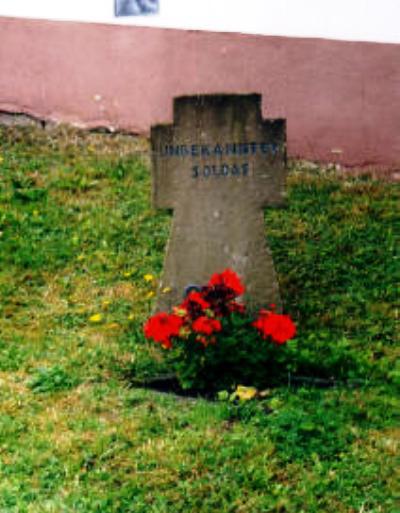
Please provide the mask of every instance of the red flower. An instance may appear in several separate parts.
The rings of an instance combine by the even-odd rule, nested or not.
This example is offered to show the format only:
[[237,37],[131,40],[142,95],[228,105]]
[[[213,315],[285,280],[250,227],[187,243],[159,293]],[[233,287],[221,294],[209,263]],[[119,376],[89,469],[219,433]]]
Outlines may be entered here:
[[221,331],[222,327],[221,322],[218,320],[209,318],[205,316],[201,316],[194,321],[192,325],[193,332],[200,333],[206,335],[210,335],[215,332]]
[[172,348],[171,337],[178,336],[181,328],[184,322],[182,318],[174,314],[169,314],[162,312],[156,314],[149,319],[144,326],[144,333],[147,339],[151,338],[156,342],[161,344],[164,348],[168,349]]
[[210,309],[211,307],[210,303],[206,300],[201,292],[195,291],[191,291],[180,306],[179,308],[186,311],[186,320],[193,320],[203,315],[204,315],[204,310]]
[[277,314],[262,309],[258,318],[253,324],[261,333],[264,338],[271,337],[273,341],[279,344],[283,344],[296,335],[296,328],[293,322],[289,316]]
[[204,299],[201,293],[196,291],[191,291],[188,295],[182,305],[185,309],[190,303],[195,303],[196,306],[200,306],[202,310],[210,308],[210,304],[206,301]]
[[233,291],[237,297],[244,293],[245,289],[238,276],[234,271],[230,269],[226,269],[226,270],[219,274],[213,274],[208,284],[210,286],[223,286]]

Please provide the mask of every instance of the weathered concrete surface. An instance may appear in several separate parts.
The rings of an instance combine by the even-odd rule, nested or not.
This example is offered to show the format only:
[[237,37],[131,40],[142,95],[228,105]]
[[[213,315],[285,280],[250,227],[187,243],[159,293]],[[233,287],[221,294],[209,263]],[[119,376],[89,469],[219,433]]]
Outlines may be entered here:
[[22,126],[34,127],[43,128],[45,127],[45,123],[41,120],[27,114],[21,113],[13,113],[0,111],[0,125],[7,126],[7,127]]
[[152,128],[151,137],[153,156],[153,200],[155,207],[173,209],[174,215],[160,289],[172,289],[168,294],[159,293],[157,309],[168,310],[182,301],[185,289],[192,284],[200,286],[206,284],[212,274],[230,267],[240,276],[246,287],[246,304],[251,308],[265,307],[270,303],[280,304],[279,291],[271,255],[266,245],[263,209],[267,206],[282,205],[284,196],[286,149],[285,121],[281,120],[263,120],[261,116],[261,96],[254,95],[212,95],[177,98],[174,103],[174,125],[159,125]]
[[172,98],[181,95],[223,92],[241,93],[258,92],[268,99],[262,106],[263,117],[287,119],[288,155],[314,161],[335,162],[350,166],[370,166],[397,167],[400,159],[400,45],[332,41],[328,40],[259,36],[77,23],[0,18],[0,110],[22,112],[46,119],[52,119],[90,127],[106,125],[147,134],[152,124],[172,121]]

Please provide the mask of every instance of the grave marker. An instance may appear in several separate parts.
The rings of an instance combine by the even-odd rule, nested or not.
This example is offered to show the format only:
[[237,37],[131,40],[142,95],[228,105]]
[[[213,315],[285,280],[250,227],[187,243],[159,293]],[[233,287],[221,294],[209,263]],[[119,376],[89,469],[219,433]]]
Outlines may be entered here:
[[285,120],[263,120],[261,113],[261,96],[256,94],[245,95],[211,95],[179,97],[174,100],[174,125],[155,125],[151,130],[151,142],[153,154],[153,205],[157,208],[172,209],[174,214],[160,289],[171,288],[171,293],[158,295],[157,310],[167,310],[181,302],[186,287],[193,284],[204,285],[213,273],[220,272],[229,267],[241,277],[246,287],[246,303],[253,307],[267,307],[271,302],[280,307],[280,296],[271,254],[266,244],[263,208],[282,205],[284,196],[286,149]]

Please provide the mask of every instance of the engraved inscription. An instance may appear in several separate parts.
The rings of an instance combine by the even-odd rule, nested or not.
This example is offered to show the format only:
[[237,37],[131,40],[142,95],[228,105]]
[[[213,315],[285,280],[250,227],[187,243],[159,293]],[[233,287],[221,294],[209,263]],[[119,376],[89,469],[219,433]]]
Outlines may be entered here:
[[221,162],[222,158],[230,156],[247,157],[261,154],[266,156],[275,157],[279,151],[278,145],[274,143],[260,142],[242,142],[238,143],[227,143],[201,144],[197,143],[191,144],[165,145],[159,149],[159,156],[166,158],[191,158],[192,160],[212,158],[220,160],[217,164],[208,162],[200,164],[196,162],[191,168],[191,176],[195,179],[199,178],[222,177],[248,177],[250,168],[249,162],[237,162],[231,163]]
[[250,163],[246,162],[242,164],[230,164],[208,165],[196,165],[192,167],[192,178],[198,178],[205,177],[203,178],[216,177],[241,176],[248,176],[249,170],[249,164]]
[[159,155],[162,157],[213,157],[253,155],[261,154],[274,156],[278,154],[279,149],[277,144],[264,142],[243,142],[239,143],[230,143],[222,144],[218,143],[212,144],[197,144],[165,145],[159,149]]

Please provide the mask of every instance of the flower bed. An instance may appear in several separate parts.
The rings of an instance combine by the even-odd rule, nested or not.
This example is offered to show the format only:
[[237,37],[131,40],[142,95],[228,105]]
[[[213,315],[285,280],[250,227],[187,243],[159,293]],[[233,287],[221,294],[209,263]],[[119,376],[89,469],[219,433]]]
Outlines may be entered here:
[[293,339],[296,333],[296,327],[289,316],[276,313],[272,304],[269,309],[261,309],[255,319],[247,313],[246,306],[240,299],[246,289],[237,274],[231,269],[212,275],[208,283],[197,290],[191,290],[181,304],[174,307],[171,313],[159,312],[148,319],[144,326],[145,337],[168,351],[168,359],[183,389],[218,390],[232,387],[238,384],[265,386],[272,383],[284,371],[287,358],[284,346],[288,340]]

